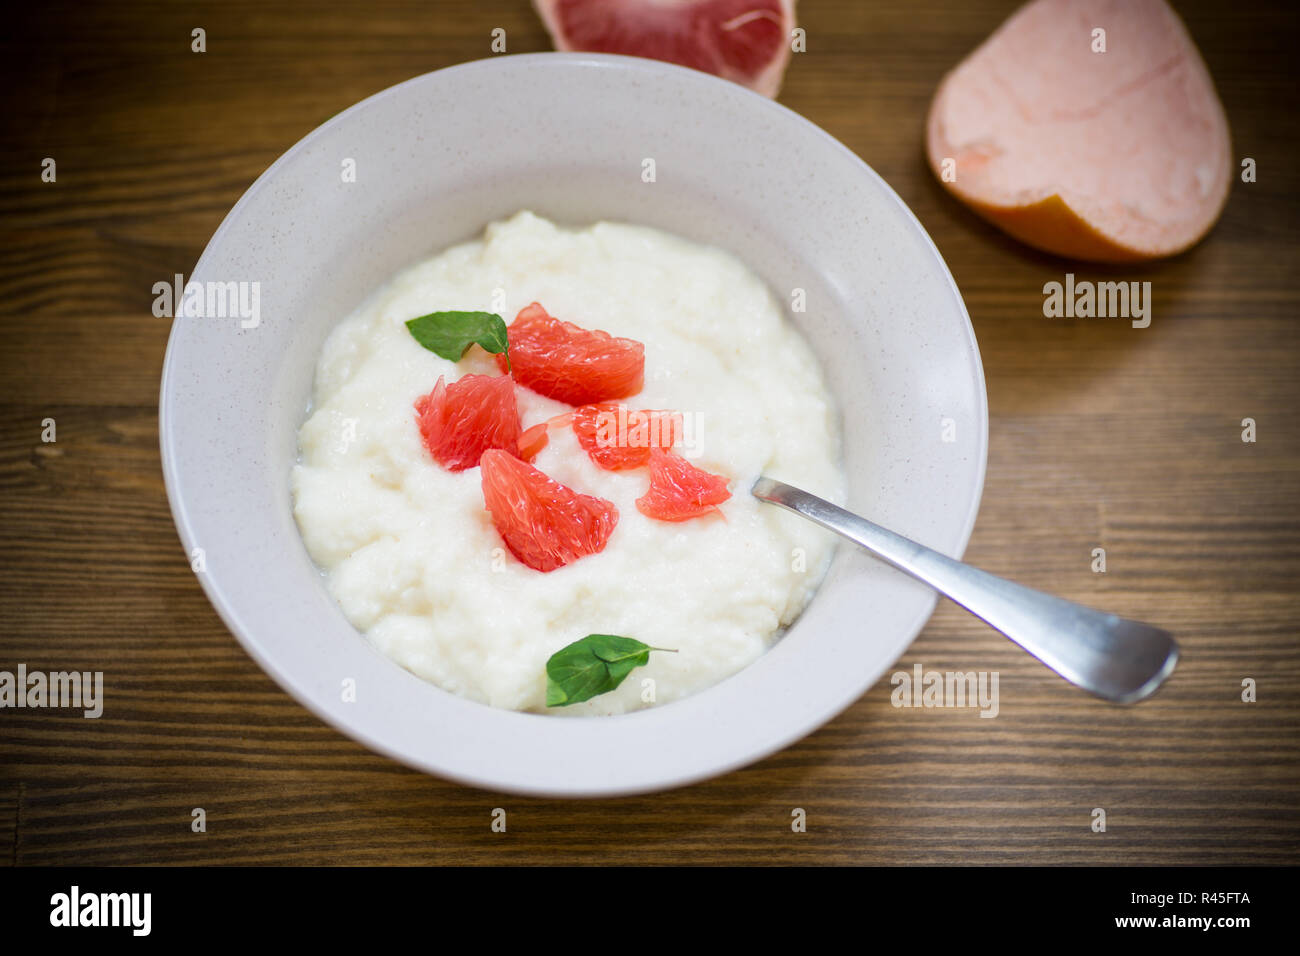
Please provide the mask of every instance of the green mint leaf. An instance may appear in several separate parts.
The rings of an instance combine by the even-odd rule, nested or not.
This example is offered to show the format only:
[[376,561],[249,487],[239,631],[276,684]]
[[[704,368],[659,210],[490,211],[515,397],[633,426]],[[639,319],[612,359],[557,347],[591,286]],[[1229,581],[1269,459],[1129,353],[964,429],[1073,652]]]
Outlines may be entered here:
[[659,650],[634,639],[614,635],[590,634],[555,653],[547,662],[547,707],[564,706],[584,701],[617,688],[634,668],[647,664],[651,650]]
[[508,369],[509,361],[506,325],[502,317],[494,313],[465,311],[443,311],[428,314],[407,321],[406,326],[418,343],[425,348],[448,360],[458,361],[475,342],[489,352],[506,355]]

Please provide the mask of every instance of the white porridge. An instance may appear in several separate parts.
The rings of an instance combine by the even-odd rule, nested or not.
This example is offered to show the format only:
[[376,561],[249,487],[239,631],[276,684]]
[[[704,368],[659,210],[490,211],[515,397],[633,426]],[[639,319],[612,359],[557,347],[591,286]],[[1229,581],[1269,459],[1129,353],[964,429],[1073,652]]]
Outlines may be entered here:
[[[614,714],[672,701],[707,688],[755,661],[804,607],[824,572],[834,543],[830,535],[799,518],[753,499],[748,488],[761,472],[834,500],[842,500],[836,414],[818,363],[762,282],[731,255],[647,228],[605,223],[574,232],[525,212],[488,227],[484,239],[457,246],[400,273],[336,328],[319,356],[311,412],[299,433],[300,458],[292,473],[294,512],[305,543],[347,618],[393,661],[448,691],[497,707],[574,715]],[[618,522],[603,549],[548,572],[535,571],[510,553],[486,508],[479,466],[451,472],[432,459],[417,427],[413,406],[443,376],[448,384],[467,374],[500,375],[494,357],[474,346],[457,363],[418,344],[405,322],[436,310],[486,310],[510,320],[533,301],[556,318],[644,343],[644,388],[622,402],[632,408],[682,411],[686,432],[679,450],[691,464],[728,479],[731,496],[715,514],[686,521],[661,521],[644,515],[635,502],[647,491],[647,468],[605,471],[586,454],[571,428],[554,427],[532,466],[576,492],[605,499],[618,508]],[[654,653],[613,690],[564,708],[546,708],[547,661],[555,652],[589,634],[622,635],[677,653]],[[515,393],[523,429],[572,410],[571,406],[517,386]]]

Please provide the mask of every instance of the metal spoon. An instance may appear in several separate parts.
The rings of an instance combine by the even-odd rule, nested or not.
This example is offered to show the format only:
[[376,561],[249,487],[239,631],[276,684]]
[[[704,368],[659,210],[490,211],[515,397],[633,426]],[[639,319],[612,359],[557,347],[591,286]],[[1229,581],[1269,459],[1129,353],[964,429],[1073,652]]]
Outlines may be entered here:
[[1178,660],[1178,646],[1168,631],[1079,605],[1011,582],[950,558],[802,490],[766,477],[759,477],[751,491],[757,498],[791,510],[855,543],[895,567],[930,586],[994,627],[1065,679],[1102,698],[1121,703],[1135,702],[1149,696],[1172,672]]

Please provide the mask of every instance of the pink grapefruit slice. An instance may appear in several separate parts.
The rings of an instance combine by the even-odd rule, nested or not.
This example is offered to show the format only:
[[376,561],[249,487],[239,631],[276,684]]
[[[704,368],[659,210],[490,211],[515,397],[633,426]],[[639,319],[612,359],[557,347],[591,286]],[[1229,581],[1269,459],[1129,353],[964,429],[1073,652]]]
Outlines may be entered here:
[[485,503],[496,529],[513,555],[532,569],[548,572],[603,550],[619,519],[618,507],[605,499],[579,493],[559,483],[531,465],[501,449],[487,449],[480,457],[481,482]]
[[653,447],[649,454],[650,484],[647,493],[635,502],[637,509],[648,517],[663,521],[678,522],[720,511],[717,506],[731,498],[726,477],[705,472],[674,453]]
[[415,404],[416,420],[424,445],[436,462],[451,471],[461,471],[475,466],[486,449],[501,449],[512,455],[517,454],[521,430],[516,404],[513,380],[508,376],[492,376],[468,374],[448,385],[441,375],[431,393],[418,399]]

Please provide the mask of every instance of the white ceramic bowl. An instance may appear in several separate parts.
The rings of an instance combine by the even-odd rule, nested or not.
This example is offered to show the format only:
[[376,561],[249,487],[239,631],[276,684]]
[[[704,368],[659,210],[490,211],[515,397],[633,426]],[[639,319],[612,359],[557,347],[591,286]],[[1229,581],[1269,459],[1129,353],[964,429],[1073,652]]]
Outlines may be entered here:
[[[590,796],[650,791],[692,782],[745,765],[799,739],[852,703],[881,677],[923,626],[937,600],[930,591],[850,547],[842,547],[811,605],[773,649],[733,678],[685,700],[619,717],[570,719],[500,710],[459,698],[415,677],[380,654],[346,622],[306,553],[291,513],[289,477],[319,349],[331,327],[395,272],[523,208],[574,226],[605,219],[650,225],[730,250],[766,280],[780,301],[805,289],[807,312],[791,314],[820,356],[841,409],[850,508],[952,556],[962,555],[978,510],[987,451],[986,396],[976,342],[959,293],[932,242],[894,192],[849,150],[797,114],[727,81],[655,61],[585,54],[535,54],[478,61],[424,75],[377,94],[328,121],[288,151],[257,180],[221,224],[189,278],[194,282],[260,282],[260,325],[246,329],[239,318],[176,318],[162,379],[160,417],[163,464],[171,507],[186,551],[203,548],[206,568],[197,575],[215,607],[252,657],[305,706],[346,734],[410,766],[472,785],[527,794]],[[643,160],[655,160],[655,182],[642,181]],[[355,160],[356,183],[340,176],[345,159]],[[955,441],[943,441],[943,420],[955,426]],[[344,682],[355,682],[356,700],[344,701]]]

